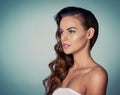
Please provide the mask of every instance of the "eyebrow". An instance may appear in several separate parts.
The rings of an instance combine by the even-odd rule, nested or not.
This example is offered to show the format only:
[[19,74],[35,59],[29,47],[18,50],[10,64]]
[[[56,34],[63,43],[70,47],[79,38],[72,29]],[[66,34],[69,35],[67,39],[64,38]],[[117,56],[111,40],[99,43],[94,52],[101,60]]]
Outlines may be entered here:
[[[74,29],[78,29],[75,27],[71,27],[67,28],[67,30]],[[58,30],[62,30],[64,29],[60,29]]]
[[75,27],[71,27],[67,28],[67,30],[74,29],[78,29]]

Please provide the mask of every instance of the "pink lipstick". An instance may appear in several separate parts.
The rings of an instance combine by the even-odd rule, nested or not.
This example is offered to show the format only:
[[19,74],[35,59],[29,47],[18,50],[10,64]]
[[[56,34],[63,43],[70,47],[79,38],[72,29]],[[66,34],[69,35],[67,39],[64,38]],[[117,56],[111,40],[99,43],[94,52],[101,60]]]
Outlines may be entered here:
[[66,49],[71,45],[65,44],[62,45],[64,49]]

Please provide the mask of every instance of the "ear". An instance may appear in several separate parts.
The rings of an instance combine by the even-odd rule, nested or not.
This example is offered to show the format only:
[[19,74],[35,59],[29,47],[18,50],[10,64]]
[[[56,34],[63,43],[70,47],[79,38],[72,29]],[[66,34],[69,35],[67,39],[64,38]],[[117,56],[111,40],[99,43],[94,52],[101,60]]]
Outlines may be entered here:
[[87,38],[90,39],[94,36],[95,29],[91,27],[91,29],[90,27],[87,31]]

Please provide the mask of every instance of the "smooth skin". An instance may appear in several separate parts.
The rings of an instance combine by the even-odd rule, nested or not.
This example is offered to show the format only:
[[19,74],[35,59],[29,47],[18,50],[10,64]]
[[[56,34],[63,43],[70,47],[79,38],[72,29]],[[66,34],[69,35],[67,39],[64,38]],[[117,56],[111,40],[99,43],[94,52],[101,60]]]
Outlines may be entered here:
[[87,30],[85,30],[80,21],[76,17],[72,16],[67,16],[63,18],[62,19],[60,23],[60,28],[61,38],[60,38],[62,43],[64,52],[67,54],[73,54],[74,62],[73,66],[72,66],[68,72],[68,74],[62,83],[62,87],[65,88],[69,88],[81,94],[82,95],[106,95],[106,91],[108,78],[107,73],[104,68],[99,65],[95,62],[91,56],[90,51],[90,40],[93,36],[95,31],[94,30],[92,27]]

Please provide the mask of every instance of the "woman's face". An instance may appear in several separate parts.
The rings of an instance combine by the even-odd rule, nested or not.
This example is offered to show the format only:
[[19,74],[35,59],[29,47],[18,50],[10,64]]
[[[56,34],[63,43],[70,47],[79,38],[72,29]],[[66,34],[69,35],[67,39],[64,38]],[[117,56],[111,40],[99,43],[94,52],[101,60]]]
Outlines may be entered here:
[[65,54],[73,54],[81,51],[86,45],[88,40],[87,37],[87,30],[84,29],[80,22],[80,20],[79,20],[73,16],[65,16],[67,17],[63,17],[60,23],[60,29],[59,31],[61,35],[60,41],[61,39],[63,49]]

